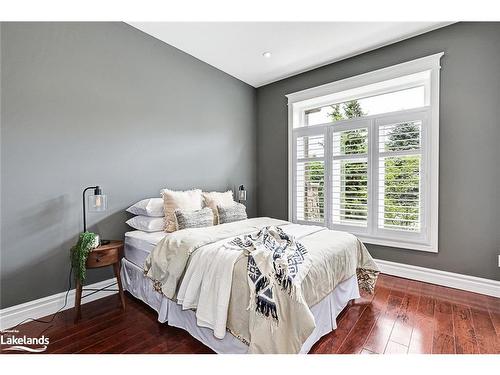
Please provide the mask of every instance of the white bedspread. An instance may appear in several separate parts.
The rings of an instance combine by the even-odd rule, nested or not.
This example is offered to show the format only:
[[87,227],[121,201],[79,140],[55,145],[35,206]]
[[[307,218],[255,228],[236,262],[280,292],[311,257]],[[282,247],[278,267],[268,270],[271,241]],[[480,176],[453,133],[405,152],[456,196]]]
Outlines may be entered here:
[[[180,298],[184,307],[199,310],[199,325],[216,330],[219,337],[224,335],[224,328],[248,346],[251,353],[298,353],[306,340],[315,329],[315,322],[310,308],[327,296],[344,280],[357,275],[359,286],[372,294],[379,270],[364,245],[352,234],[315,227],[294,225],[284,221],[265,217],[244,220],[210,227],[179,230],[161,240],[145,261],[144,271],[146,276],[152,280],[154,289],[174,301]],[[301,285],[304,302],[280,295],[275,299],[278,303],[277,310],[287,315],[277,324],[269,319],[259,319],[255,310],[248,308],[251,297],[248,279],[247,260],[242,254],[228,254],[219,248],[237,236],[254,233],[268,226],[281,226],[292,235],[296,235],[311,257],[311,267]],[[275,288],[276,293],[282,293],[281,288]],[[181,292],[181,297],[178,293],[184,281]]]
[[[243,253],[243,250],[236,250],[232,247],[224,246],[232,239],[226,239],[201,248],[193,253],[177,295],[178,303],[185,309],[196,309],[197,325],[210,328],[214,331],[214,337],[221,339],[225,336],[226,330],[234,264]],[[325,229],[324,227],[289,224],[280,227],[289,235],[299,240],[302,237]]]

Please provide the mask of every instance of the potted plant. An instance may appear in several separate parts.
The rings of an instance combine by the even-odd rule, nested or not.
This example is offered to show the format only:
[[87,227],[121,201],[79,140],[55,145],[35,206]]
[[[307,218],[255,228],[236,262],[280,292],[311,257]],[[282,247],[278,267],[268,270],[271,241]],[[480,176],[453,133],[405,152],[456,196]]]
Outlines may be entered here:
[[86,231],[80,234],[77,244],[71,248],[71,260],[72,266],[75,271],[75,278],[82,282],[86,279],[86,262],[89,254],[92,249],[96,248],[99,244],[99,236],[94,233]]

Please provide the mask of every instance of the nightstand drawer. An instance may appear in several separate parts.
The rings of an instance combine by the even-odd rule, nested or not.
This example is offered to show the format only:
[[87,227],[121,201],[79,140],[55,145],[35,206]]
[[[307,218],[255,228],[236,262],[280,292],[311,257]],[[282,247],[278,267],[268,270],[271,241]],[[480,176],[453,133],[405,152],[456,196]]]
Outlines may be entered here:
[[108,266],[119,261],[120,255],[120,248],[114,248],[110,249],[96,249],[90,252],[87,260],[86,264],[88,268],[95,268],[99,267]]

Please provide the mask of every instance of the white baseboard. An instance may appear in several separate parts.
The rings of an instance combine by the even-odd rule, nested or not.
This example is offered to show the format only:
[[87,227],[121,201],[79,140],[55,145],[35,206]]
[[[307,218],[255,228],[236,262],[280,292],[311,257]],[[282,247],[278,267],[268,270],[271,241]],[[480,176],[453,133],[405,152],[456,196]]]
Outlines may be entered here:
[[[31,318],[38,319],[53,314],[63,306],[65,298],[66,292],[62,292],[53,295],[10,307],[0,310],[0,330],[4,330],[15,326],[26,319]],[[117,293],[116,291],[106,291],[97,292],[81,300],[83,304]],[[112,278],[99,282],[84,286],[84,288],[99,289],[115,282],[116,278]],[[71,289],[68,295],[67,305],[63,310],[69,309],[74,307],[75,297],[75,289]],[[89,294],[92,292],[84,292],[83,295]]]
[[376,259],[375,261],[381,272],[386,274],[430,283],[468,291],[500,298],[500,281],[482,278],[450,272],[427,268],[381,260]]

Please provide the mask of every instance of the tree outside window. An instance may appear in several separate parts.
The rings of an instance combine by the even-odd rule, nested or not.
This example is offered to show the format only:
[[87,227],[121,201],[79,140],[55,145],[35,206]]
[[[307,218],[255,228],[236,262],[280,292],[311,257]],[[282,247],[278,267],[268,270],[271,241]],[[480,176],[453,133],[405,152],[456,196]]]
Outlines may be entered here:
[[[385,172],[384,179],[384,227],[405,227],[410,230],[418,229],[419,217],[419,191],[420,155],[411,155],[410,156],[388,157],[383,159]],[[341,222],[357,222],[366,221],[367,215],[366,209],[368,197],[367,190],[367,161],[354,160],[342,160],[340,173],[342,186],[340,199],[341,207]],[[305,219],[311,221],[321,221],[324,217],[324,163],[319,161],[308,162],[305,171],[305,180],[306,184],[304,204]],[[420,147],[420,126],[412,122],[406,122],[392,127],[386,137],[384,147],[386,151],[395,151],[416,149]],[[368,153],[367,129],[354,129],[342,132],[340,139],[340,153],[344,155]],[[331,105],[331,111],[328,115],[332,122],[361,117],[366,115],[357,99],[343,103]]]

